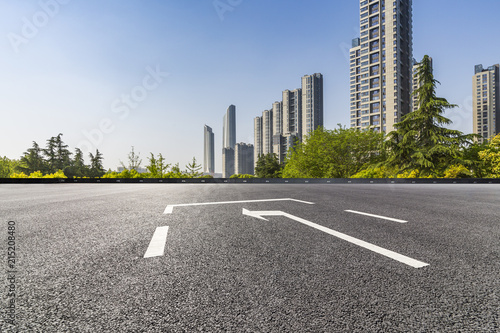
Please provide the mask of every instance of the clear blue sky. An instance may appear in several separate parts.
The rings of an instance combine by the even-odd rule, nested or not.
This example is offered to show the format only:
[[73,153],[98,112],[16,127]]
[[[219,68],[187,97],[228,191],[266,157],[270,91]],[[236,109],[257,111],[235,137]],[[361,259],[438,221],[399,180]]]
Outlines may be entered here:
[[[38,1],[1,0],[0,5],[0,155],[18,159],[34,140],[44,147],[47,139],[60,133],[72,150],[79,145],[101,150],[106,168],[116,169],[120,160],[125,161],[132,145],[140,153],[145,166],[150,152],[163,154],[169,162],[186,165],[193,156],[203,162],[203,127],[206,123],[214,129],[216,144],[216,171],[221,171],[222,118],[227,107],[233,103],[237,108],[237,141],[253,143],[253,119],[281,98],[281,91],[300,87],[300,76],[320,72],[324,75],[325,127],[334,128],[338,123],[349,125],[349,63],[346,57],[352,38],[359,36],[359,2],[355,0],[266,1],[262,0],[219,0],[223,3],[233,3],[231,10],[219,15],[212,0],[109,0],[105,1],[47,0]],[[437,93],[461,107],[447,114],[454,122],[453,128],[472,133],[471,85],[474,65],[483,63],[486,67],[500,62],[499,24],[500,0],[414,0],[413,9],[414,57],[420,60],[426,53],[434,58],[435,76],[442,84]],[[123,95],[135,94],[135,101],[122,100]],[[149,73],[160,72],[155,81]],[[90,133],[91,141],[84,133]]]

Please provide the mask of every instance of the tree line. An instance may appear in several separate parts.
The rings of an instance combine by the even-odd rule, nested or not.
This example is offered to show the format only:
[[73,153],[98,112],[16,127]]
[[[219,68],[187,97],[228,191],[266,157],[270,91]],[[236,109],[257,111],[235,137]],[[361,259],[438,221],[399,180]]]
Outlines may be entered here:
[[73,154],[62,140],[63,133],[56,136],[52,137],[46,141],[46,145],[44,149],[34,140],[31,147],[23,154],[19,160],[11,160],[5,157],[0,158],[0,178],[65,178],[85,177],[94,178],[100,177],[104,175],[105,171],[103,167],[103,156],[97,149],[95,153],[89,153],[90,164],[85,164],[83,152],[78,147]]
[[78,148],[72,153],[62,139],[63,134],[59,134],[46,140],[46,145],[43,149],[35,140],[30,148],[26,150],[18,160],[0,157],[0,178],[193,178],[202,177],[201,168],[194,156],[192,161],[186,165],[185,169],[181,170],[179,163],[173,164],[167,163],[161,153],[157,156],[151,153],[146,168],[147,172],[139,172],[142,162],[139,155],[132,149],[128,156],[128,164],[120,162],[123,167],[123,171],[119,172],[104,169],[103,164],[104,159],[102,154],[97,148],[95,153],[89,153],[90,164],[85,163],[83,152]]

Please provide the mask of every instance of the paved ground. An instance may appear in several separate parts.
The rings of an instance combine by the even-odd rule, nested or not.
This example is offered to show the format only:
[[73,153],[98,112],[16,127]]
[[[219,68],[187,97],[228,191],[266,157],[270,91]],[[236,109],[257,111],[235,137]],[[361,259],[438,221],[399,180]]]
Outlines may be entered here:
[[[251,185],[81,184],[53,185],[0,185],[0,235],[2,296],[1,332],[83,332],[472,332],[500,332],[500,185]],[[301,219],[418,261],[429,265],[418,268],[302,223]],[[15,298],[8,297],[7,253],[8,221],[15,221],[16,237]],[[144,258],[157,227],[169,226],[166,242],[159,241],[156,252],[165,244],[163,255]],[[163,214],[167,205],[198,203],[274,199],[291,198],[315,204],[292,201],[253,202],[173,207],[171,214]],[[286,216],[264,216],[268,221],[242,214],[243,210],[283,212]],[[15,302],[15,326],[6,322],[12,312],[7,308],[13,298]],[[353,213],[349,210],[403,220],[408,223]]]

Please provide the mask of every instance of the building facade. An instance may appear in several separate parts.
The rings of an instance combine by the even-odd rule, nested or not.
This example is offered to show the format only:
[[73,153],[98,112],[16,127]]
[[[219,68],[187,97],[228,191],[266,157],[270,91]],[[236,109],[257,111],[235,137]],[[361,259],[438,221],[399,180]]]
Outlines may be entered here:
[[500,133],[500,123],[497,118],[499,107],[499,64],[496,64],[485,69],[482,65],[475,66],[475,72],[473,78],[473,133],[482,136],[478,141],[482,143],[486,140],[490,140],[498,134]]
[[350,53],[350,106],[351,128],[365,129],[371,128],[377,131],[388,133],[394,129],[394,125],[405,115],[411,111],[412,55],[413,51],[412,40],[412,0],[360,0],[360,38],[354,39]]
[[235,174],[245,174],[254,175],[254,146],[250,144],[242,143],[238,143],[235,147]]
[[211,127],[205,125],[204,130],[204,173],[212,175],[215,173],[215,165],[214,142],[214,134]]
[[302,140],[304,141],[307,135],[319,127],[323,125],[323,75],[319,73],[311,75],[302,76],[302,120],[301,118],[302,125]]

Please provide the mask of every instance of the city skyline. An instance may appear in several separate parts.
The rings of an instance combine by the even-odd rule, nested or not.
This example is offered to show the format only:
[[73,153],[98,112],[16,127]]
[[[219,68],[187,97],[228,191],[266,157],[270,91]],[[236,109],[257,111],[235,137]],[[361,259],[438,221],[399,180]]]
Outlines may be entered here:
[[[72,150],[82,143],[103,153],[105,167],[115,169],[134,145],[144,162],[149,153],[162,153],[169,162],[185,165],[194,157],[204,160],[199,128],[205,124],[220,123],[220,110],[232,103],[238,106],[237,142],[253,143],[252,119],[280,98],[282,88],[293,88],[295,79],[307,73],[322,72],[325,76],[325,127],[334,128],[338,122],[349,127],[349,51],[351,40],[359,35],[359,3],[322,1],[307,3],[245,1],[220,16],[211,2],[190,4],[173,1],[144,3],[98,2],[5,1],[0,5],[0,49],[4,55],[0,68],[4,74],[1,87],[5,93],[0,108],[4,120],[0,126],[0,155],[18,159],[34,140],[43,148],[47,139],[61,132]],[[413,4],[413,56],[419,62],[426,53],[434,58],[436,78],[442,83],[437,93],[461,107],[447,114],[455,123],[452,127],[472,134],[472,91],[470,83],[474,66],[481,63],[487,65],[499,63],[500,46],[488,42],[496,37],[495,13],[500,7],[497,1],[457,1],[453,7],[448,2],[422,0]],[[215,159],[221,161],[221,139],[215,139]],[[300,46],[292,52],[282,52],[293,42]],[[288,17],[263,26],[272,17]],[[485,7],[480,18],[469,14]],[[221,125],[216,125],[213,132],[222,134]],[[194,124],[188,128],[181,125],[187,121]]]
[[287,153],[295,145],[297,141],[304,142],[309,134],[316,129],[323,126],[324,113],[323,88],[323,76],[320,72],[310,75],[304,75],[301,79],[301,87],[291,91],[287,89],[282,92],[282,100],[274,102],[271,108],[262,112],[262,116],[257,116],[254,120],[254,141],[256,147],[254,151],[254,163],[256,167],[257,161],[261,155],[275,154],[278,158],[279,163],[284,163]]

